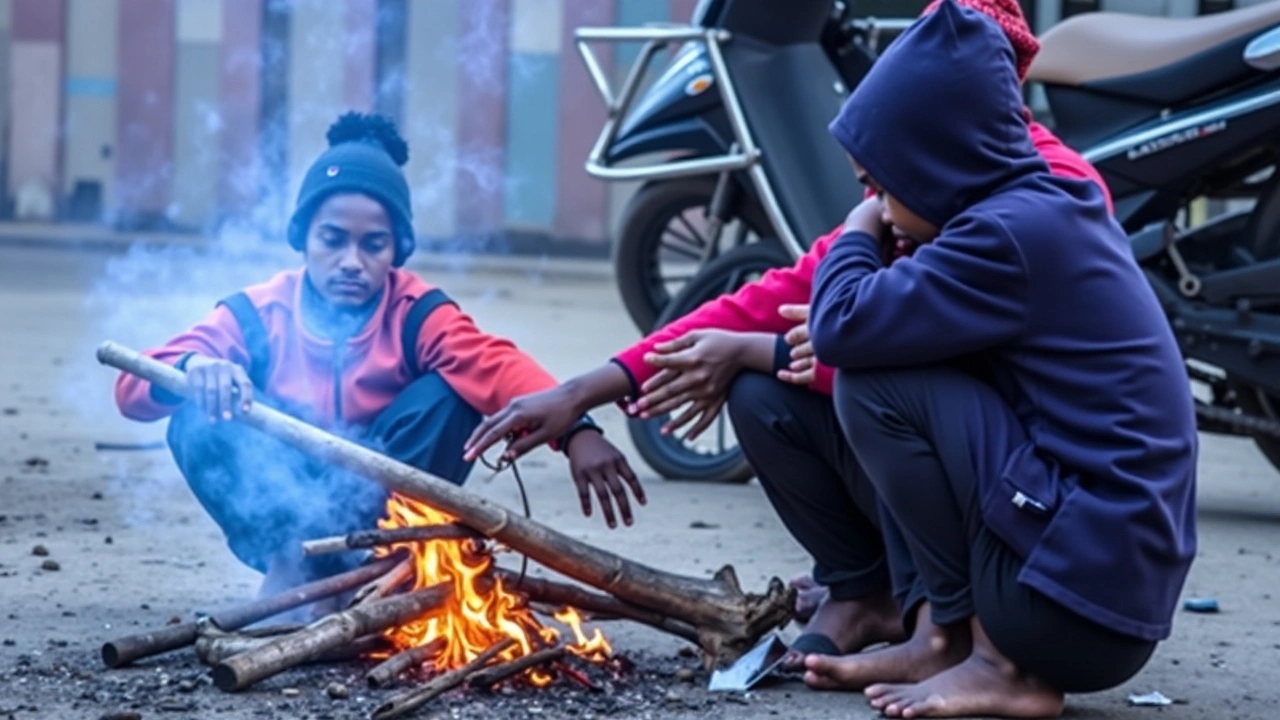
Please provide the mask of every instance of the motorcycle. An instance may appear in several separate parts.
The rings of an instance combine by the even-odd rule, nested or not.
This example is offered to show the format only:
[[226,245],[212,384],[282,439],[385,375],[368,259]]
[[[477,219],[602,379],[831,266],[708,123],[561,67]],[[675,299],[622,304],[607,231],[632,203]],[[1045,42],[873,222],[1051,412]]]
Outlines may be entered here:
[[[1027,80],[1046,94],[1050,127],[1096,166],[1111,189],[1117,219],[1130,235],[1135,255],[1163,305],[1186,358],[1189,380],[1207,389],[1209,399],[1196,401],[1201,430],[1252,438],[1271,463],[1280,469],[1280,176],[1276,174],[1280,120],[1280,2],[1276,1],[1188,20],[1102,12],[1073,16],[1046,32]],[[756,273],[767,263],[751,244],[734,248],[707,263],[665,307],[658,323],[678,317]],[[667,468],[664,477],[727,481],[751,478],[738,448],[725,448],[700,463]],[[658,421],[634,421],[630,426],[637,445],[655,467],[690,449],[657,434]],[[782,186],[807,192],[829,181],[803,172],[785,176],[770,174]],[[1231,202],[1241,206],[1207,221],[1197,209],[1204,200]],[[839,216],[816,231],[790,236],[813,237],[838,223]],[[783,243],[794,258],[799,244]],[[697,471],[715,465],[720,475]],[[765,159],[777,151],[765,144]]]

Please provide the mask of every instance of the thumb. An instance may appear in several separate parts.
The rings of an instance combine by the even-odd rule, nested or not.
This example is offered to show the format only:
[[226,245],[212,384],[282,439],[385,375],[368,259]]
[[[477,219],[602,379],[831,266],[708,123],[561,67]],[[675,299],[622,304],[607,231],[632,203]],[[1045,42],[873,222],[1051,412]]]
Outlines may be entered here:
[[809,314],[809,304],[788,304],[779,307],[779,314],[786,319],[800,322],[807,321]]

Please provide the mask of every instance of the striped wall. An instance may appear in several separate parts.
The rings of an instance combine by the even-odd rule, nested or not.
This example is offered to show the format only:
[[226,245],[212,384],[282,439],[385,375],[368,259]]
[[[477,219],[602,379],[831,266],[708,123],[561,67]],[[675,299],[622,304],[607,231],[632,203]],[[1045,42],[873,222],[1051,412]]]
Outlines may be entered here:
[[[573,46],[573,30],[584,25],[637,26],[653,22],[687,22],[698,0],[0,0],[0,188],[8,197],[0,210],[20,210],[29,216],[113,221],[124,226],[210,227],[223,220],[245,218],[277,231],[291,209],[302,175],[326,144],[325,131],[342,111],[379,109],[396,119],[411,149],[406,171],[412,190],[416,226],[422,240],[471,245],[503,233],[579,241],[602,248],[637,184],[600,182],[587,176],[582,167],[605,119],[604,107]],[[1198,0],[1101,0],[1105,9],[1183,16],[1197,12]],[[640,48],[634,44],[596,45],[605,72],[618,83]],[[1063,0],[1029,0],[1041,33],[1058,20]]]

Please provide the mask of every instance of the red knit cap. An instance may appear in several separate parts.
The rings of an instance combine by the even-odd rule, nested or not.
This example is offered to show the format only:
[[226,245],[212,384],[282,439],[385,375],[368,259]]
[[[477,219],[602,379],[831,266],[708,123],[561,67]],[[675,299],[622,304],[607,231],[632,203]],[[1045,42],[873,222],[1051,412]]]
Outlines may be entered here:
[[[1039,42],[1028,25],[1017,0],[955,0],[958,5],[971,8],[991,17],[998,23],[1010,41],[1015,52],[1018,77],[1024,82],[1029,68],[1040,48]],[[921,14],[923,16],[933,11],[945,0],[933,0]]]

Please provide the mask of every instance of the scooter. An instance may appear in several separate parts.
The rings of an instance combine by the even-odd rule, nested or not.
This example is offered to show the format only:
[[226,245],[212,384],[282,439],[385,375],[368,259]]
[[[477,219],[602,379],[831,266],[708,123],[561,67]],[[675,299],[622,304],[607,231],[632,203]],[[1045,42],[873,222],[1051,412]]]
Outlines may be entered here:
[[[1187,359],[1189,379],[1208,388],[1210,400],[1198,402],[1197,411],[1202,431],[1252,437],[1271,463],[1280,468],[1280,176],[1275,175],[1280,129],[1280,5],[1280,0],[1196,19],[1169,19],[1114,13],[1093,13],[1070,18],[1047,32],[1029,78],[1044,89],[1056,133],[1097,166],[1112,191],[1118,219],[1130,234],[1134,252],[1163,303]],[[848,198],[833,220],[815,215],[816,230],[780,232],[785,259],[766,243],[745,243],[710,258],[663,309],[655,324],[663,324],[803,253],[801,238],[813,237],[835,225],[857,198]],[[751,472],[739,450],[725,442],[722,426],[717,447],[704,449],[658,433],[661,421],[631,421],[631,434],[644,457],[663,477],[725,482],[749,481]],[[750,186],[730,182],[738,204],[712,207],[751,218],[752,191],[772,178],[795,193],[829,187],[830,176],[802,172],[781,176],[763,162]],[[1234,200],[1248,205],[1205,222],[1195,217],[1193,199]],[[600,164],[617,133],[607,126],[591,162]],[[760,161],[789,150],[751,143]],[[876,22],[840,20],[864,35]],[[854,43],[873,57],[874,47],[860,40]],[[825,139],[825,125],[807,131]],[[843,186],[856,188],[843,167]],[[827,79],[809,79],[815,88]],[[790,219],[776,212],[777,222]]]
[[[578,28],[576,45],[608,109],[608,118],[586,163],[587,174],[609,182],[643,181],[626,208],[614,247],[614,267],[624,304],[639,330],[649,331],[666,303],[702,264],[717,257],[724,246],[735,247],[755,241],[780,262],[805,252],[808,241],[841,219],[858,192],[839,153],[835,152],[824,128],[849,92],[869,70],[882,27],[850,19],[846,4],[830,0],[700,0],[688,26],[631,28]],[[591,43],[644,42],[641,52],[616,94],[601,67]],[[639,88],[659,50],[676,43],[684,43],[638,101]],[[808,178],[801,186],[770,181],[802,173]]]

